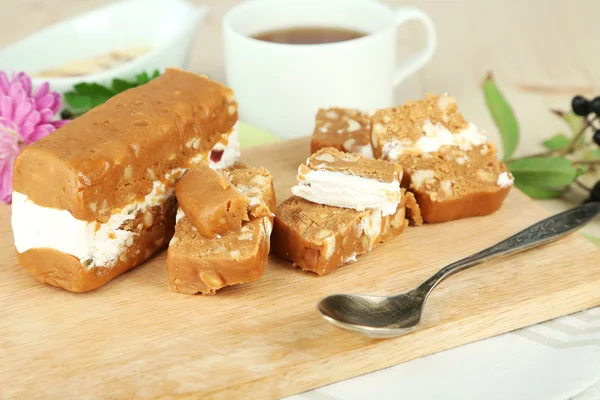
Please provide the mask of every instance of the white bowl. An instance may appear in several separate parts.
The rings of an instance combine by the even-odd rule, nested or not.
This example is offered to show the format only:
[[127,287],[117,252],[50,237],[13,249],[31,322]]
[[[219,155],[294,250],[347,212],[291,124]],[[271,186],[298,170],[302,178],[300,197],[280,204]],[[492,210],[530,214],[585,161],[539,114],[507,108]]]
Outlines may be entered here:
[[0,70],[9,71],[23,71],[30,74],[73,61],[107,53],[111,51],[146,45],[150,50],[129,62],[101,72],[78,77],[32,78],[34,87],[45,81],[49,82],[52,89],[62,93],[70,90],[78,82],[95,82],[106,85],[116,78],[130,79],[139,73],[145,71],[149,73],[157,69],[161,71],[170,66],[183,68],[187,60],[188,54],[199,23],[207,14],[207,6],[196,7],[183,0],[130,0],[113,4],[60,22],[0,51]]

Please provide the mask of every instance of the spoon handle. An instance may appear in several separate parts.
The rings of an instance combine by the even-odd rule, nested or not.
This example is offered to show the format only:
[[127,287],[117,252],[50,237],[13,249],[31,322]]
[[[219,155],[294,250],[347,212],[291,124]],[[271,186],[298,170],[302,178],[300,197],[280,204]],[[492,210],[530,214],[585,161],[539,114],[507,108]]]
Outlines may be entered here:
[[590,202],[550,217],[535,224],[512,236],[486,249],[448,265],[424,282],[418,289],[426,298],[433,289],[442,281],[453,274],[493,259],[513,254],[554,241],[582,227],[600,213],[600,202]]

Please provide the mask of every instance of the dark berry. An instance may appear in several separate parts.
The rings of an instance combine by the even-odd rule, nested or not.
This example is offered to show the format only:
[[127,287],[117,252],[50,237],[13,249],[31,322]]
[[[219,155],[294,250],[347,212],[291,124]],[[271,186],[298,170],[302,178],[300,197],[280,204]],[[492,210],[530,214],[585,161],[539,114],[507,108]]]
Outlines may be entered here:
[[65,110],[62,110],[60,116],[61,114],[61,119],[66,120],[73,119],[74,115],[73,112],[67,109],[63,109]]
[[590,102],[585,98],[583,96],[577,95],[572,100],[572,109],[575,114],[579,116],[587,116],[590,112]]
[[593,139],[596,144],[600,146],[600,130],[596,130],[593,135]]
[[589,107],[590,111],[597,115],[600,115],[600,96],[596,97],[590,102],[590,103]]
[[600,201],[600,181],[598,181],[594,186],[591,192],[590,196],[590,200],[593,201]]

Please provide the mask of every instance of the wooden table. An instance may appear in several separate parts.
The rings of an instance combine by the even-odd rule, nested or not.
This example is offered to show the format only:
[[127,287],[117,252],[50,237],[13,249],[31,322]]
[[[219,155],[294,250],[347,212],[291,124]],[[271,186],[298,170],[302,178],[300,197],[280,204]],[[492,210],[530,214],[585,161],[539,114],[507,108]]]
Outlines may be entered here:
[[[514,108],[521,126],[522,139],[517,156],[542,150],[540,143],[542,139],[564,129],[563,123],[547,111],[550,107],[567,108],[574,93],[595,96],[600,78],[600,55],[597,51],[597,40],[600,36],[600,25],[597,21],[600,10],[600,3],[595,0],[578,0],[571,2],[560,0],[416,0],[410,1],[384,0],[392,6],[414,5],[422,8],[431,15],[437,26],[439,43],[437,53],[428,65],[398,88],[398,102],[421,97],[426,92],[449,92],[457,97],[461,108],[468,118],[487,130],[492,139],[497,142],[499,138],[485,105],[480,88],[481,82],[488,71],[493,71],[503,91]],[[0,28],[0,48],[55,22],[111,2],[110,0],[3,0],[2,5],[10,9],[10,18],[4,18]],[[224,80],[220,21],[226,11],[242,0],[191,0],[195,3],[210,5],[210,15],[199,30],[190,61],[189,69],[207,73],[219,80]],[[405,56],[421,45],[422,35],[417,25],[402,30],[400,36],[400,57]],[[566,208],[583,197],[582,192],[574,192],[560,200],[542,201],[543,206],[552,212]],[[600,223],[586,228],[600,235]]]

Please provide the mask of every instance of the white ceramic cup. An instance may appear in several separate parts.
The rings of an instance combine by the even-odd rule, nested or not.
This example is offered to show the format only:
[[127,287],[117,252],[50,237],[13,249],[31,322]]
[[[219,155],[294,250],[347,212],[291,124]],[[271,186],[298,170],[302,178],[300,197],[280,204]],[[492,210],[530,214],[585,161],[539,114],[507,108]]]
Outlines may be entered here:
[[[316,113],[320,107],[336,106],[370,110],[394,105],[394,87],[422,67],[432,56],[436,47],[436,33],[432,19],[421,10],[413,7],[404,7],[393,10],[373,0],[247,0],[233,8],[225,15],[223,22],[227,84],[235,91],[239,104],[240,118],[246,122],[267,130],[283,138],[311,135]],[[361,31],[369,34],[361,38],[337,43],[300,45],[274,43],[253,39],[254,34],[290,27],[334,27]],[[425,47],[399,66],[397,59],[397,33],[398,27],[409,21],[420,21],[424,26],[427,38]]]

